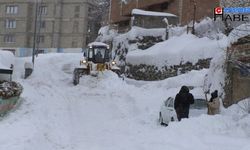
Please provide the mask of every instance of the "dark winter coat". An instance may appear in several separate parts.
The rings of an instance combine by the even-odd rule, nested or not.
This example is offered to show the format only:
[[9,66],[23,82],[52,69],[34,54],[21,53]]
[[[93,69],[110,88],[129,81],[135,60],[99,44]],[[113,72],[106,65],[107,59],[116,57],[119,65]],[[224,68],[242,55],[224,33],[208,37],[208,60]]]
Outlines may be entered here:
[[190,91],[189,90],[188,87],[184,86],[183,86],[180,91],[176,96],[175,98],[174,107],[176,111],[178,120],[180,121],[183,118],[188,118],[189,116],[189,112],[190,104],[193,104],[194,103],[194,99],[192,94],[188,92]]

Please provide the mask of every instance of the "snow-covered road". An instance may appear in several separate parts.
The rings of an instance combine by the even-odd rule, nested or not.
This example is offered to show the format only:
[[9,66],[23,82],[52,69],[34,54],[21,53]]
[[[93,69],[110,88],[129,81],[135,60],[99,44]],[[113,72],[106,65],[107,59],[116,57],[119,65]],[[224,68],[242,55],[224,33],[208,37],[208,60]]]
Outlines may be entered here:
[[20,82],[24,87],[24,91],[22,95],[23,101],[19,108],[2,119],[0,123],[0,150],[99,150],[161,150],[165,149],[172,150],[250,150],[250,115],[243,117],[239,114],[230,115],[233,113],[239,111],[237,108],[231,109],[229,114],[225,109],[224,114],[215,116],[199,115],[192,111],[194,117],[189,119],[185,119],[181,122],[173,122],[167,127],[160,126],[157,122],[159,110],[163,100],[170,96],[174,96],[183,84],[196,87],[191,92],[197,97],[202,97],[202,92],[203,78],[208,70],[194,71],[187,74],[161,81],[153,82],[147,82],[128,80],[124,81],[111,72],[106,72],[97,78],[88,76],[81,78],[80,85],[73,87],[72,80],[72,72],[75,65],[79,63],[80,54],[50,54],[46,55],[40,55],[36,60],[35,73],[27,80],[22,79],[24,61],[31,58],[18,58],[16,61],[16,70],[14,79]]

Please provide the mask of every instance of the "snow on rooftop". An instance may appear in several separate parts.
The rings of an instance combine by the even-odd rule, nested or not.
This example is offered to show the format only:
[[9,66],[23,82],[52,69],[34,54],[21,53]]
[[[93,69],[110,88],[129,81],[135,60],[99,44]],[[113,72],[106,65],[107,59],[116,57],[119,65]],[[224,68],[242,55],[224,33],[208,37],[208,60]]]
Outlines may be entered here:
[[147,11],[139,9],[133,9],[132,11],[132,15],[137,15],[152,16],[156,16],[171,17],[178,17],[176,15],[169,13],[161,12]]
[[14,57],[13,53],[12,53],[8,51],[6,51],[0,50],[0,69],[10,69],[12,63],[13,65],[14,63]]
[[231,32],[228,37],[230,43],[234,43],[238,41],[238,39],[242,38],[246,36],[250,35],[250,23],[245,23],[247,24],[243,24],[237,27],[233,30]]
[[89,47],[96,46],[109,46],[107,44],[100,42],[93,42],[88,44]]

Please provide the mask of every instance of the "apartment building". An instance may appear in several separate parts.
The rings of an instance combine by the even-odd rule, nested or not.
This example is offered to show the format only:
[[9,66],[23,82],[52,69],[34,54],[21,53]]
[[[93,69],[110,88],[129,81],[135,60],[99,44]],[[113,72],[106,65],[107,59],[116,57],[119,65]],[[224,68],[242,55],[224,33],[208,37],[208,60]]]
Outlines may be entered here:
[[195,16],[195,20],[198,21],[203,18],[206,17],[213,17],[213,9],[219,5],[220,0],[129,0],[125,3],[118,0],[112,0],[111,5],[110,22],[111,24],[115,24],[119,26],[119,28],[123,28],[129,26],[132,14],[131,14],[133,9],[138,8],[136,9],[141,9],[147,11],[165,12],[173,14],[177,16],[178,16],[178,23],[182,25],[185,25],[192,21]]
[[[93,29],[94,26],[90,16],[91,11],[95,6],[91,1],[87,0],[0,0],[0,47],[1,49],[13,51],[17,56],[27,56],[32,54],[32,51],[34,40],[39,52],[73,52],[80,51],[85,48],[87,43],[94,39],[96,35],[96,29]],[[34,39],[34,32],[38,34]]]

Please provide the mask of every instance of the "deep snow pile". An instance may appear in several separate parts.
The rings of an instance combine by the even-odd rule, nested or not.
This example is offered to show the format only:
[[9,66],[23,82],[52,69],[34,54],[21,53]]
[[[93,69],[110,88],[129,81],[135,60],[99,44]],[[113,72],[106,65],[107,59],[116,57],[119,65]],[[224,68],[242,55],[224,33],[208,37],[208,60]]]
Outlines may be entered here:
[[[118,34],[116,30],[113,29],[109,26],[104,26],[106,27],[102,27],[99,31],[99,35],[96,40],[96,41],[100,42],[109,43],[111,42],[113,46],[112,49],[112,55],[118,64],[119,65],[124,66],[125,64],[125,58],[128,52],[131,51],[138,49],[138,44],[139,46],[140,41],[144,39],[144,37],[148,37],[150,38],[149,43],[150,45],[154,45],[155,42],[163,41],[165,38],[165,30],[164,28],[156,29],[146,29],[138,27],[132,27],[132,29],[126,33],[122,34]],[[141,44],[145,44],[147,43],[143,43]]]
[[225,96],[224,89],[226,77],[225,62],[226,64],[226,51],[224,50],[220,51],[222,52],[217,53],[215,57],[211,61],[209,70],[205,78],[204,87],[204,92],[211,93],[216,90],[218,90],[218,95],[222,97],[224,97]]
[[16,61],[17,69],[15,73],[15,79],[19,80],[24,86],[24,91],[22,95],[23,102],[19,108],[0,121],[0,149],[19,150],[80,150],[84,149],[97,150],[139,150],[160,150],[164,149],[177,150],[212,150],[248,150],[250,146],[249,142],[250,138],[250,115],[243,115],[236,113],[241,109],[236,107],[230,112],[234,112],[235,116],[230,115],[226,110],[224,114],[215,116],[199,115],[195,117],[193,109],[191,112],[191,118],[178,122],[173,122],[167,128],[158,125],[157,120],[160,107],[163,102],[167,97],[175,95],[183,84],[195,87],[191,91],[196,97],[203,96],[202,87],[207,70],[193,71],[183,75],[156,82],[140,82],[132,80],[122,80],[115,74],[111,72],[105,72],[97,77],[86,76],[81,79],[79,86],[72,86],[72,73],[74,66],[78,64],[82,54],[50,54],[46,55],[40,55],[36,60],[34,73],[29,79],[25,80],[21,79],[24,62],[32,58],[18,58]]
[[152,47],[148,49],[143,51],[139,50],[132,51],[128,53],[127,58],[127,63],[132,64],[144,64],[158,66],[158,67],[178,65],[183,63],[190,62],[194,64],[200,59],[203,59],[212,58],[218,54],[219,52],[225,48],[226,44],[225,44],[227,39],[228,38],[224,37],[220,40],[212,40],[205,37],[203,38],[199,38],[191,34],[184,34],[178,37],[174,37],[166,41],[159,43]]
[[117,31],[113,29],[110,28],[110,26],[103,26],[105,27],[101,27],[98,32],[98,36],[96,40],[97,41],[101,42],[105,42],[107,43],[112,41],[114,37],[118,35]]

